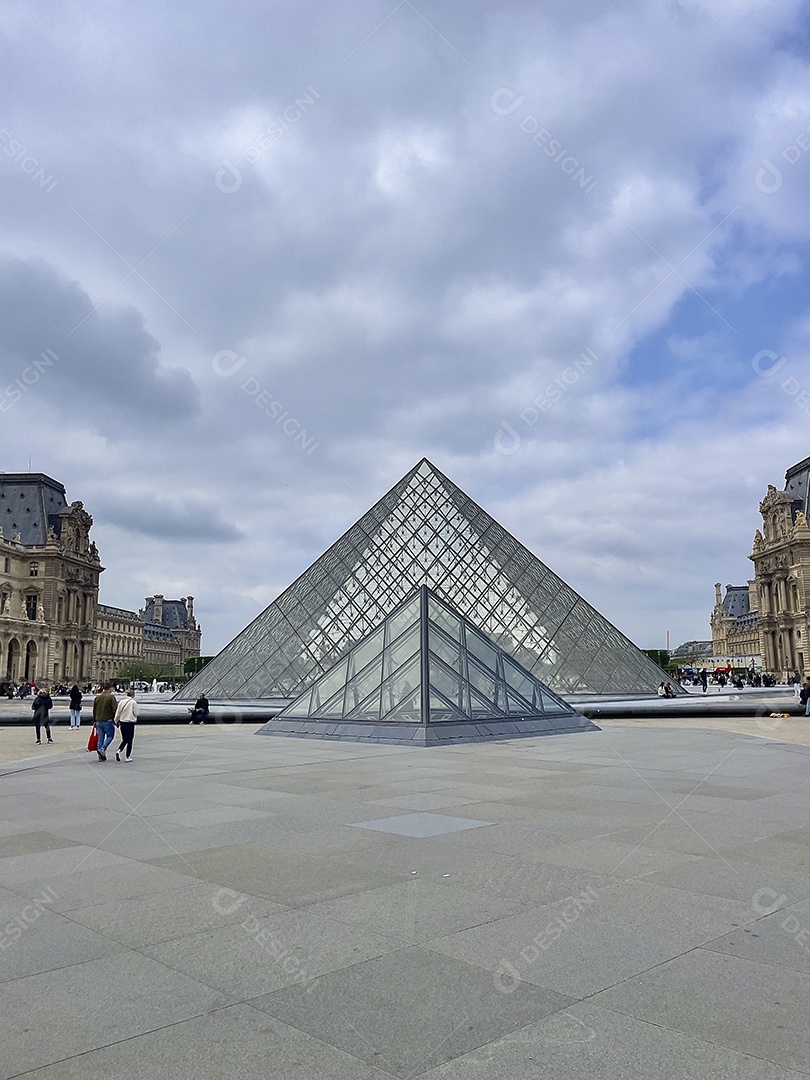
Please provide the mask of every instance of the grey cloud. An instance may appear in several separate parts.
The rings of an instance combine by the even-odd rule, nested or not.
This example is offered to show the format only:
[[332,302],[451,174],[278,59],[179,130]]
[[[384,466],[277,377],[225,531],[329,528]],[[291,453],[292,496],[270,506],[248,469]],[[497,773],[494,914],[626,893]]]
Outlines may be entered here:
[[102,302],[94,311],[95,303],[77,282],[66,279],[45,261],[7,256],[0,258],[0,361],[5,379],[12,382],[46,353],[52,363],[37,389],[43,400],[86,406],[87,422],[114,436],[109,410],[135,417],[147,426],[174,417],[189,418],[199,410],[199,392],[188,370],[163,365],[160,358],[160,343],[145,330],[144,317],[131,306],[117,306],[111,301]]
[[172,499],[156,496],[147,489],[141,489],[128,497],[117,494],[98,501],[94,516],[106,524],[120,528],[131,534],[184,543],[227,543],[243,539],[245,534],[235,525],[224,520],[215,504],[199,500],[178,498]]

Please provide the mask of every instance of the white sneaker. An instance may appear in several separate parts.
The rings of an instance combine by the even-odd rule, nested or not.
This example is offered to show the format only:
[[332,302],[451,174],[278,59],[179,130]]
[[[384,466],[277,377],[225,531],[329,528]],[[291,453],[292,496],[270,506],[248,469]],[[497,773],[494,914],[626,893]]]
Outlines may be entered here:
[[133,759],[132,757],[128,757],[124,759],[126,763],[130,763],[134,760]]

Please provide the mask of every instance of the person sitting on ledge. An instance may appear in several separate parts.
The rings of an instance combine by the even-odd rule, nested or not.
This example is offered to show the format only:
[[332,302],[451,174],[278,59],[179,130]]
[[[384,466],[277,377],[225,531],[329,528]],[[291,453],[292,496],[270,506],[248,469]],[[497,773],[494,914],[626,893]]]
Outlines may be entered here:
[[200,723],[204,723],[209,714],[209,703],[204,690],[202,691],[193,709],[188,709],[191,714],[190,724]]

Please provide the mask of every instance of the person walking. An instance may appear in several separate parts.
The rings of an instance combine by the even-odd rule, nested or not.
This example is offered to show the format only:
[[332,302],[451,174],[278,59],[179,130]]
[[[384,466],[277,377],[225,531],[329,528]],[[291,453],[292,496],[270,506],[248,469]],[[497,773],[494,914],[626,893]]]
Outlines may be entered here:
[[81,708],[83,697],[82,693],[77,684],[74,684],[69,693],[70,705],[69,703],[70,723],[71,729],[79,729],[81,720]]
[[114,719],[117,708],[117,700],[112,692],[112,687],[111,683],[106,683],[102,691],[93,700],[93,718],[98,734],[98,742],[97,753],[100,761],[106,761],[106,749],[112,742],[115,736],[115,728]]
[[125,750],[125,762],[132,762],[132,747],[139,708],[135,698],[135,690],[130,688],[126,691],[126,695],[118,704],[116,711],[114,723],[120,728],[122,741],[115,755],[116,761],[121,762],[121,752]]
[[704,667],[700,673],[700,683],[702,687],[702,691],[704,694],[707,693],[708,679],[707,671]]
[[53,702],[51,697],[46,688],[43,687],[39,692],[32,703],[33,717],[36,729],[36,744],[41,745],[41,727],[44,725],[48,743],[53,743],[49,721],[49,713],[53,706]]

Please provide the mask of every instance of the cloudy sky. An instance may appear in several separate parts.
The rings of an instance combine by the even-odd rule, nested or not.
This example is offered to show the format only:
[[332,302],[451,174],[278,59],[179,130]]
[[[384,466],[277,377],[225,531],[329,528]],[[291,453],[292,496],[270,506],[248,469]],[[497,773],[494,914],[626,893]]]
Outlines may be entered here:
[[422,456],[428,457],[621,629],[646,648],[708,635],[714,581],[744,583],[760,499],[810,448],[810,248],[810,23],[807,5],[793,0],[544,0],[468,0],[228,1],[63,4],[10,0],[0,12],[4,59],[0,136],[0,469],[50,473],[90,510],[103,562],[101,601],[135,609],[152,593],[195,596],[205,652],[217,652]]

